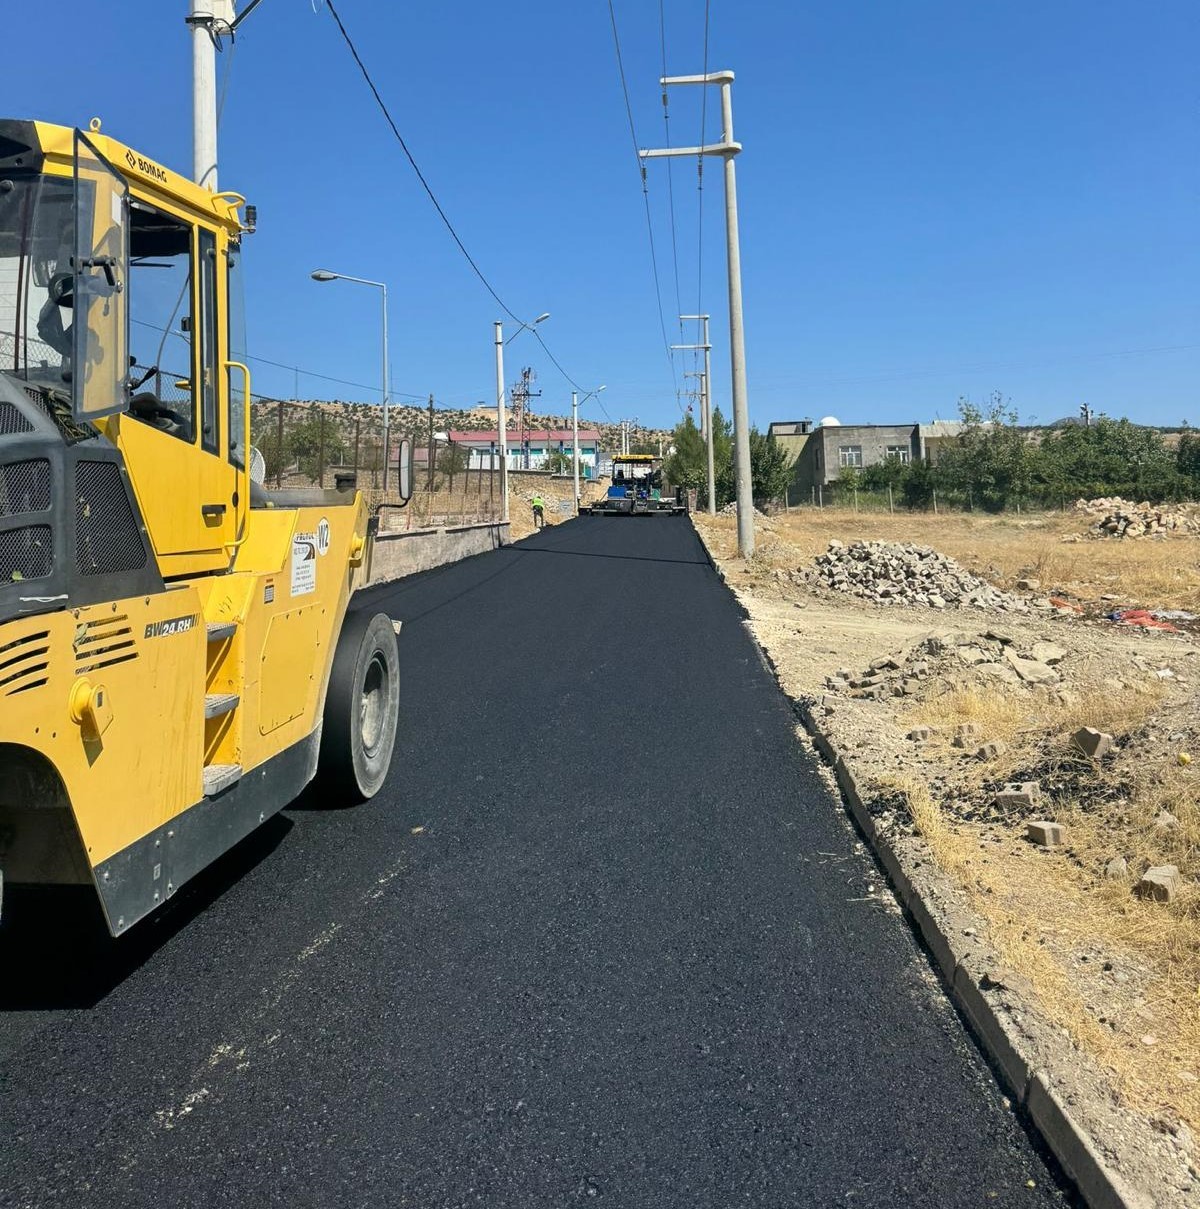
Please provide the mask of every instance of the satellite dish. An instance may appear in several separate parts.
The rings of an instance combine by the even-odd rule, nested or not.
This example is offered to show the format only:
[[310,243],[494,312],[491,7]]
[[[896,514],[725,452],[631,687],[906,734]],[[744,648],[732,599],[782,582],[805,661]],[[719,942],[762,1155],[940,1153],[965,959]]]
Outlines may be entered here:
[[818,423],[817,427],[835,427],[840,426],[840,422],[835,416],[828,416],[822,418]]
[[255,447],[250,446],[250,454],[249,475],[252,482],[260,486],[264,483],[266,475],[266,461],[260,450]]

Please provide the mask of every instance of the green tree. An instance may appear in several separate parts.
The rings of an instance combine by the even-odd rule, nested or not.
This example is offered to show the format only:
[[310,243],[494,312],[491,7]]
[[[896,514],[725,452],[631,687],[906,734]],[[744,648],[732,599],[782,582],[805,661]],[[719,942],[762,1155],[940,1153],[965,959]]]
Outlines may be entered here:
[[937,483],[937,469],[924,459],[919,460],[904,467],[904,473],[900,481],[901,495],[905,506],[911,510],[926,509],[932,504]]
[[1070,425],[1049,433],[1033,456],[1034,479],[1052,495],[1092,497],[1113,494],[1162,499],[1178,494],[1180,470],[1177,456],[1168,451],[1159,432],[1132,423],[1126,419],[1114,421],[1102,417],[1091,425]]
[[344,464],[345,450],[340,427],[319,410],[305,414],[302,418],[285,424],[284,445],[286,465],[294,461],[300,471],[315,484],[330,466]]
[[1200,433],[1186,429],[1181,435],[1176,454],[1176,469],[1181,481],[1181,485],[1186,493],[1193,498],[1200,497]]
[[753,500],[772,501],[777,500],[785,493],[791,474],[791,467],[787,453],[782,446],[759,432],[756,428],[751,428],[749,435],[752,491]]
[[735,499],[735,483],[733,465],[732,425],[724,416],[719,408],[714,408],[711,414],[713,434],[715,491],[717,507],[721,507]]
[[[861,477],[860,484],[861,488],[870,491],[886,493],[889,487],[899,490],[909,466],[897,457],[893,456],[864,468],[860,473]],[[838,483],[845,477],[845,470],[840,470]]]
[[689,412],[674,428],[671,439],[672,449],[664,461],[664,479],[673,486],[699,490],[706,485],[707,471],[706,445]]
[[436,469],[448,479],[449,490],[453,492],[455,475],[465,471],[469,463],[469,454],[466,448],[451,441],[439,449],[436,460]]
[[981,408],[964,399],[960,399],[959,406],[964,428],[954,444],[941,453],[938,465],[939,474],[948,485],[962,494],[969,506],[979,506],[989,511],[1000,511],[1028,492],[1033,462],[1026,434],[1017,427],[1017,414],[999,392],[994,392],[985,408]]
[[547,454],[542,466],[543,469],[553,474],[573,474],[573,453],[556,450],[552,450]]

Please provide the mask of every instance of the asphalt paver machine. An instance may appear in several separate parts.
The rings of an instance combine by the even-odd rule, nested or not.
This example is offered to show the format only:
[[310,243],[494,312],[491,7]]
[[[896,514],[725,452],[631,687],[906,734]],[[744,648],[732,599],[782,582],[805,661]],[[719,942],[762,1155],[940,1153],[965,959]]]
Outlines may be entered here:
[[92,127],[88,132],[31,121],[0,120],[0,873],[11,884],[93,883],[113,934],[121,933],[170,898],[183,883],[320,778],[333,804],[374,795],[388,771],[397,723],[399,675],[396,631],[388,616],[347,608],[368,569],[374,527],[359,491],[263,491],[250,477],[250,375],[240,353],[238,297],[243,235],[252,227],[242,196],[206,190]]
[[592,504],[590,510],[593,515],[673,515],[686,512],[686,500],[683,492],[664,486],[663,460],[653,454],[614,454],[612,481],[604,497]]

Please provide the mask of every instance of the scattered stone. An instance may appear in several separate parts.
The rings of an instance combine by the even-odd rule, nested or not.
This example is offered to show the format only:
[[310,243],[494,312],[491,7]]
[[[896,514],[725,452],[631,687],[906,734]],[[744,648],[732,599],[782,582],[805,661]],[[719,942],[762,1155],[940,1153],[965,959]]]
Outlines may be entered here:
[[932,730],[929,726],[916,727],[908,733],[907,737],[910,741],[917,742],[924,742],[929,740],[932,734]]
[[1035,781],[1008,783],[994,795],[994,805],[999,809],[1009,811],[1031,809],[1038,805],[1040,800],[1040,783]]
[[928,597],[927,601],[930,606],[936,609],[944,609],[946,606],[946,602],[943,597],[935,593],[930,593]]
[[970,666],[994,661],[994,657],[991,653],[978,646],[964,646],[958,648],[956,652],[957,657],[964,663]]
[[974,758],[981,761],[990,761],[996,758],[1004,752],[1005,746],[1000,740],[986,742],[974,751]]
[[1180,825],[1178,818],[1168,811],[1164,809],[1160,811],[1155,820],[1154,829],[1159,832],[1168,832],[1178,830]]
[[1035,578],[1025,578],[1017,581],[1016,586],[1018,590],[1027,591],[1037,591],[1040,587],[1040,581]]
[[1105,868],[1105,877],[1110,880],[1119,881],[1123,881],[1127,879],[1128,875],[1128,863],[1123,856],[1118,856],[1109,861]]
[[1057,683],[1060,679],[1059,674],[1047,665],[1037,660],[1022,657],[1015,654],[1010,648],[1006,648],[1004,656],[1020,678],[1027,683],[1040,684]]
[[1136,889],[1139,896],[1158,902],[1171,903],[1181,889],[1183,884],[1177,867],[1173,865],[1151,867],[1142,877]]
[[901,686],[905,695],[911,695],[917,693],[921,687],[919,679],[908,677],[901,682]]
[[1048,665],[1054,665],[1065,659],[1069,652],[1065,648],[1050,642],[1040,641],[1034,643],[1030,653],[1033,659]]
[[1014,640],[1013,636],[1009,633],[993,629],[988,629],[984,634],[984,638],[1006,645],[1012,644]]
[[1085,755],[1093,759],[1097,760],[1107,754],[1112,747],[1114,740],[1111,734],[1088,727],[1083,727],[1072,735],[1072,744]]
[[1027,822],[1026,827],[1026,838],[1037,845],[1048,848],[1061,846],[1064,841],[1064,830],[1061,824],[1050,821],[1039,820]]

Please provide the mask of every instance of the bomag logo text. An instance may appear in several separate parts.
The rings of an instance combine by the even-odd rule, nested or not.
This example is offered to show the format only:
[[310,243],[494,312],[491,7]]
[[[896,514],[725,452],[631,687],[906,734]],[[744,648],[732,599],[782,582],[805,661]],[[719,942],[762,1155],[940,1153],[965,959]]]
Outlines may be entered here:
[[165,170],[152,162],[137,155],[131,151],[127,151],[126,159],[131,168],[135,168],[147,175],[165,184],[167,180],[167,174]]
[[189,615],[146,624],[144,636],[146,639],[170,636],[184,633],[191,630],[196,622],[196,615]]

